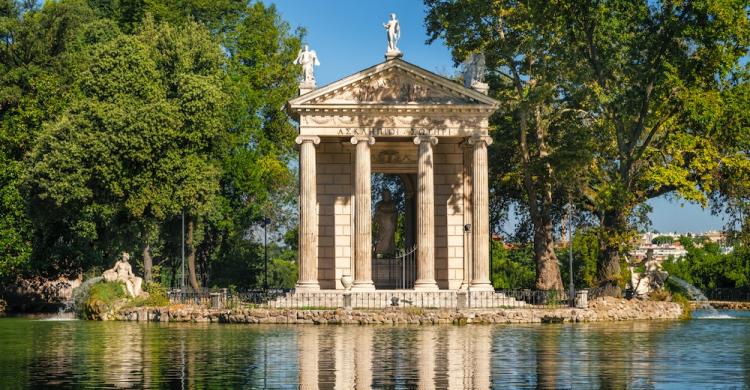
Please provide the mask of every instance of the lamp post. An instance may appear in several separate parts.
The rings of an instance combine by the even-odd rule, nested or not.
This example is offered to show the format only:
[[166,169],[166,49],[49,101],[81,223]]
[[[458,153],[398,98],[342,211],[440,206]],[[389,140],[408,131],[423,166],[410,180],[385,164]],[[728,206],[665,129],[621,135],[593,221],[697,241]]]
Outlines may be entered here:
[[267,236],[267,227],[271,222],[270,218],[264,217],[262,223],[264,230],[264,291],[268,291],[268,257]]
[[570,306],[575,306],[575,290],[574,286],[573,265],[573,254],[572,231],[572,227],[573,207],[572,198],[569,194],[568,217],[568,233],[569,255],[569,285]]
[[181,280],[180,289],[183,293],[185,290],[185,222],[184,209],[181,214]]

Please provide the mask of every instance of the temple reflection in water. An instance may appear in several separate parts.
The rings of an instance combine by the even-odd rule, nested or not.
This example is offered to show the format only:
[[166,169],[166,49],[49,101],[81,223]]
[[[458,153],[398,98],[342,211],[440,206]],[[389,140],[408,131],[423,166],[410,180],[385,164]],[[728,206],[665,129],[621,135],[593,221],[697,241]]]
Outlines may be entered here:
[[418,329],[410,328],[348,327],[336,327],[326,331],[318,327],[301,327],[297,334],[299,372],[298,381],[301,389],[358,389],[412,387],[416,384],[419,389],[448,388],[454,389],[477,388],[490,388],[491,335],[492,326],[475,326],[470,333],[459,327],[427,327]]

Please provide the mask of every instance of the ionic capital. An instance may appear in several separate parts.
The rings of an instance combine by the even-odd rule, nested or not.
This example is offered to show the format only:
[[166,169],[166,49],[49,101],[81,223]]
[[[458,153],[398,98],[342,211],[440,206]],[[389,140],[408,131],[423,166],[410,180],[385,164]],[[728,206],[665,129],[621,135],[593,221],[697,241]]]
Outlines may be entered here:
[[366,142],[370,145],[373,145],[375,142],[375,138],[370,135],[354,135],[356,136],[352,136],[350,140],[351,144],[356,145],[360,142]]
[[482,146],[480,145],[484,144],[487,146],[491,145],[493,141],[493,139],[488,135],[476,135],[469,137],[465,140],[468,145]]
[[432,144],[433,145],[437,145],[438,143],[438,138],[434,136],[426,135],[419,135],[414,137],[414,141],[413,139],[414,144],[418,145],[424,142],[427,142]]
[[295,142],[300,145],[306,142],[311,142],[315,145],[318,145],[321,141],[320,137],[312,135],[301,135],[296,137]]

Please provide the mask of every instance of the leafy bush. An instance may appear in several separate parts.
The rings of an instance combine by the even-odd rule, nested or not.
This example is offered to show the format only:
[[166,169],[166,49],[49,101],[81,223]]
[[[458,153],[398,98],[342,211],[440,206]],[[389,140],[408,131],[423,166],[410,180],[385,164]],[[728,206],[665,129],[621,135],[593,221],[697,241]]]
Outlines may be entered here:
[[77,302],[82,302],[82,304],[77,304],[76,309],[83,318],[90,319],[100,319],[102,314],[113,310],[121,302],[127,298],[127,294],[125,286],[122,282],[102,282],[100,281],[92,284],[77,297]]
[[167,295],[167,290],[161,284],[152,282],[150,283],[145,283],[142,290],[149,294],[147,297],[137,297],[132,301],[133,306],[139,306],[159,307],[168,306],[170,302]]
[[684,294],[680,293],[673,293],[672,296],[672,300],[676,303],[681,304],[683,312],[681,318],[682,319],[690,319],[692,310],[689,299]]
[[533,254],[530,246],[523,247],[516,249],[507,250],[501,242],[492,241],[492,257],[491,261],[492,273],[492,283],[495,288],[504,289],[521,289],[528,288],[533,289],[535,282],[535,266],[533,258]]

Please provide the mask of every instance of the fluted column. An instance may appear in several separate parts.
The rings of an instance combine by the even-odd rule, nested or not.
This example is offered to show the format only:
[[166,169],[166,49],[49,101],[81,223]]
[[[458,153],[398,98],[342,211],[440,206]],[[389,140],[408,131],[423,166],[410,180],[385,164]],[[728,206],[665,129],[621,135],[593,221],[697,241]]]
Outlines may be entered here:
[[370,147],[376,140],[370,136],[355,136],[350,139],[352,144],[356,145],[355,170],[355,261],[354,280],[351,291],[367,291],[375,289],[371,274],[372,267],[371,262],[372,241],[371,228],[371,156]]
[[417,279],[414,285],[414,290],[437,290],[438,286],[435,279],[435,244],[434,221],[435,217],[434,196],[434,166],[433,145],[437,145],[438,139],[433,136],[418,136],[414,138],[414,143],[418,145],[418,151],[417,198],[417,235],[416,239],[417,249]]
[[318,225],[316,183],[316,154],[315,145],[320,144],[320,138],[316,136],[297,136],[296,143],[300,145],[300,159],[299,163],[300,173],[300,216],[299,239],[299,278],[296,286],[297,290],[319,290],[318,275]]
[[468,139],[469,144],[473,145],[473,174],[472,181],[473,189],[472,193],[473,215],[473,269],[470,290],[490,291],[494,290],[489,278],[489,218],[488,195],[488,170],[487,147],[493,140],[488,136],[476,136]]

